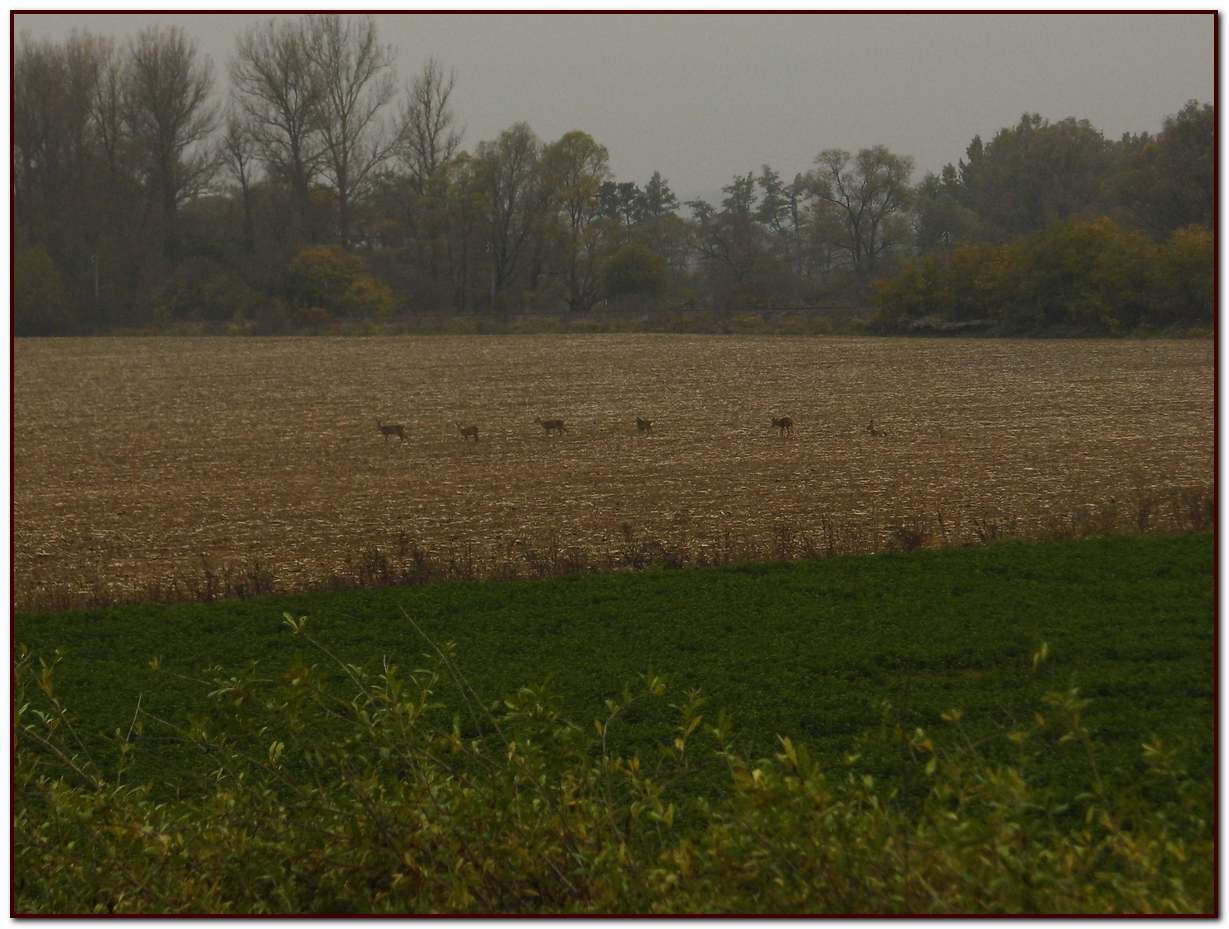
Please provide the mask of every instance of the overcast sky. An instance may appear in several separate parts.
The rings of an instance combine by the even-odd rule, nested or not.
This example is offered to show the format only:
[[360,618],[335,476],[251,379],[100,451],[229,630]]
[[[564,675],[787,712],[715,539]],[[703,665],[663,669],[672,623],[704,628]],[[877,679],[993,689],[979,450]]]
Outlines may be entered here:
[[[1056,120],[1070,115],[1088,119],[1112,139],[1127,131],[1155,131],[1190,98],[1211,102],[1213,90],[1213,15],[1041,12],[1025,14],[462,14],[377,14],[381,39],[397,48],[399,77],[404,85],[432,54],[458,71],[455,105],[467,148],[523,119],[546,141],[580,128],[609,148],[612,170],[619,179],[642,182],[659,169],[679,196],[715,198],[731,177],[768,163],[786,177],[809,168],[820,149],[882,145],[916,160],[915,179],[958,159],[975,133],[988,138],[1028,110]],[[226,64],[238,30],[267,16],[229,14],[142,14],[27,14],[15,16],[17,34],[61,39],[75,28],[124,38],[150,23],[177,23],[200,42],[201,50],[214,60],[220,94],[226,87]]]

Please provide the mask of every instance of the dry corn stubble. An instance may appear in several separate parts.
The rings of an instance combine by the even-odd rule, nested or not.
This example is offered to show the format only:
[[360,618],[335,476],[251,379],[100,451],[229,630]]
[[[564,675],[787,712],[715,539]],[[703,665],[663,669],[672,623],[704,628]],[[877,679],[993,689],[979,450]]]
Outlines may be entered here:
[[[19,604],[57,593],[67,600],[103,589],[120,598],[211,565],[262,563],[283,590],[311,585],[350,566],[359,553],[399,537],[433,553],[478,552],[485,574],[524,573],[499,562],[555,556],[606,565],[635,538],[700,562],[747,554],[782,555],[862,548],[940,536],[949,544],[1055,525],[1075,512],[1140,523],[1137,501],[1213,484],[1213,345],[1206,341],[1046,341],[604,335],[494,337],[17,340],[15,350],[14,445],[15,598]],[[794,438],[782,439],[770,423],[778,415],[794,419]],[[381,436],[377,422],[404,424],[407,442]],[[534,419],[564,419],[568,432],[548,436]],[[477,444],[460,436],[457,422],[479,426]],[[654,421],[652,434],[637,433],[637,416]],[[1145,514],[1150,528],[1163,528],[1164,512]]]

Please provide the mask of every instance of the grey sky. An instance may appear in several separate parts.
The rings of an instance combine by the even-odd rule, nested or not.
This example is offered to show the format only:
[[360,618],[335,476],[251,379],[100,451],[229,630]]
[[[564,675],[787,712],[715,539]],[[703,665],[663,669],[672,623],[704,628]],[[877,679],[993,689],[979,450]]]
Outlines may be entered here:
[[[1190,98],[1211,102],[1213,89],[1213,17],[1209,14],[800,14],[377,14],[382,39],[398,48],[400,82],[407,83],[431,54],[457,69],[456,109],[468,148],[522,119],[548,142],[573,129],[583,129],[607,146],[617,178],[642,182],[659,169],[680,196],[715,198],[731,177],[768,163],[787,177],[807,169],[823,147],[857,148],[881,143],[916,160],[916,178],[960,157],[974,133],[987,138],[1028,110],[1052,118],[1085,117],[1112,139],[1127,131],[1156,130]],[[179,23],[214,61],[220,89],[226,86],[226,63],[238,30],[267,16],[242,14],[142,14],[27,14],[15,16],[17,33],[58,39],[74,28],[123,37],[152,22]]]

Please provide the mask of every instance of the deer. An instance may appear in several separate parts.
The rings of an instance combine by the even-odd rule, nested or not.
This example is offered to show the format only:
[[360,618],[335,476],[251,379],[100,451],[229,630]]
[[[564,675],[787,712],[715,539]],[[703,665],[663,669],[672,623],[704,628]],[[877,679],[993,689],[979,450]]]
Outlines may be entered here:
[[385,439],[386,443],[389,438],[394,435],[398,436],[403,443],[405,441],[404,426],[400,424],[383,424],[378,421],[378,429]]
[[479,437],[478,427],[475,425],[465,426],[460,423],[456,423],[457,426],[464,440],[467,440],[471,438],[476,442],[478,441]]
[[884,437],[887,435],[886,431],[880,428],[876,427],[873,417],[869,422],[866,428],[869,435],[877,437]]
[[653,426],[652,421],[636,417],[636,428],[639,433],[652,432],[653,430]]
[[534,421],[543,428],[548,436],[555,431],[562,433],[566,431],[566,428],[563,419],[551,419],[547,420],[537,419]]
[[790,417],[786,416],[787,417],[773,418],[771,422],[772,427],[777,428],[783,438],[787,436],[792,436],[793,432],[793,421]]

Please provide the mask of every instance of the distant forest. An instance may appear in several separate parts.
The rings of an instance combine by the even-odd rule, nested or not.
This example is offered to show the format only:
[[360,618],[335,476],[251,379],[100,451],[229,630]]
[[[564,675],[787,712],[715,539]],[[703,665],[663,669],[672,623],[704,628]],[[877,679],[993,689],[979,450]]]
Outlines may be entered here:
[[835,307],[867,308],[870,332],[1107,333],[1207,328],[1213,318],[1213,109],[1194,100],[1166,119],[1162,131],[1108,139],[1086,120],[1025,115],[988,141],[974,137],[958,162],[915,183],[912,158],[879,146],[852,152],[819,144],[813,164],[785,174],[767,165],[732,178],[720,202],[679,202],[665,177],[616,180],[604,145],[580,129],[544,142],[523,122],[467,147],[451,100],[460,75],[434,58],[404,85],[393,72],[395,56],[370,18],[312,15],[268,20],[239,35],[228,63],[230,99],[218,100],[213,64],[183,30],[153,26],[124,44],[81,32],[60,43],[19,38],[14,58],[13,161],[15,212],[13,324],[16,335],[209,330],[260,333],[329,331],[349,323],[441,316],[506,319],[515,314],[735,314],[780,310],[821,314]]

